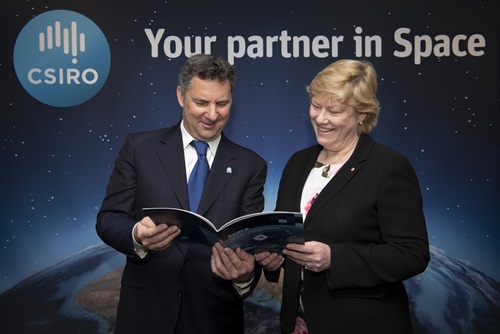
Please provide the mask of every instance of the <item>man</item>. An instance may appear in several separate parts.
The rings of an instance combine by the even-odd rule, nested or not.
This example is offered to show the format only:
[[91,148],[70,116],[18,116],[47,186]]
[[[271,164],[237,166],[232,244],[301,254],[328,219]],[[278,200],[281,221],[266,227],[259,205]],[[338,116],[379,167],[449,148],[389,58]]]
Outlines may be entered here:
[[[255,153],[230,141],[221,133],[229,118],[235,76],[233,67],[226,61],[211,55],[196,55],[187,60],[180,73],[177,99],[183,110],[181,123],[169,128],[129,135],[116,161],[97,220],[97,233],[105,243],[126,255],[127,259],[122,278],[115,333],[163,333],[168,334],[243,333],[243,298],[251,292],[260,277],[261,269],[255,265],[253,256],[239,249],[235,252],[217,243],[211,250],[208,246],[175,241],[181,232],[176,225],[156,224],[141,211],[146,207],[174,207],[194,211],[206,217],[218,227],[238,216],[261,211],[264,206],[263,190],[267,171],[266,162]],[[190,209],[188,183],[198,156],[196,149],[190,144],[192,140],[208,143],[206,157],[211,167],[198,207]]]

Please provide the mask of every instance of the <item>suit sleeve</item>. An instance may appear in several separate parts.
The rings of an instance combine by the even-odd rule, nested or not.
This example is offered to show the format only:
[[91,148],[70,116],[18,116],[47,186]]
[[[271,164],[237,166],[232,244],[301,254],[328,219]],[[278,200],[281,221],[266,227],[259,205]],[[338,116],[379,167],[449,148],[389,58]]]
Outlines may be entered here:
[[243,195],[242,204],[240,212],[240,216],[257,212],[263,211],[264,207],[264,197],[263,192],[267,174],[267,166],[266,162],[262,158],[258,158],[256,163],[255,163],[248,182]]
[[[295,172],[293,170],[292,166],[296,166],[296,163],[298,154],[294,153],[290,158],[284,168],[280,181],[275,211],[300,211],[298,199],[300,195],[299,188],[297,180],[299,179],[299,175]],[[273,271],[264,270],[264,275],[267,281],[277,283],[279,280],[282,270],[280,269]],[[286,266],[283,263],[283,268]]]
[[[242,215],[262,211],[264,208],[264,197],[263,192],[267,174],[267,165],[265,161],[259,158],[255,168],[255,171],[250,179],[244,195],[244,198],[242,204]],[[255,263],[254,276],[250,291],[242,296],[245,298],[252,294],[261,277],[262,272],[262,268],[259,264]]]
[[134,166],[134,151],[133,136],[129,134],[115,162],[115,165],[106,189],[106,193],[100,210],[97,216],[96,230],[100,238],[107,244],[130,257],[140,259],[134,250],[132,235],[133,228],[136,223],[134,208],[137,188],[135,167]]

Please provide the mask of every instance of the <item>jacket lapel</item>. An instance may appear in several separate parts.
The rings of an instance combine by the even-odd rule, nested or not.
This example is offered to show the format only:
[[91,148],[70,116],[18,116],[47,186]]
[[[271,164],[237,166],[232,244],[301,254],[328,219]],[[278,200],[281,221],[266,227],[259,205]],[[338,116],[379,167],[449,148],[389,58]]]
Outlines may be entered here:
[[184,153],[181,132],[178,124],[170,129],[160,138],[160,144],[157,153],[164,167],[166,174],[179,201],[183,209],[189,210],[189,205],[185,167]]
[[297,190],[293,191],[294,195],[294,206],[298,211],[302,210],[300,206],[303,188],[315,163],[320,152],[324,148],[320,145],[316,145],[314,149],[310,153],[303,161],[299,161],[299,164],[304,166],[297,175],[296,184],[296,189]]
[[[369,152],[373,144],[373,140],[367,135],[362,135],[359,140],[357,145],[351,157],[330,181],[321,192],[312,205],[306,217],[305,224],[312,220],[315,214],[320,211],[322,207],[328,203],[361,169],[364,161],[366,161]],[[305,183],[305,179],[303,184]]]

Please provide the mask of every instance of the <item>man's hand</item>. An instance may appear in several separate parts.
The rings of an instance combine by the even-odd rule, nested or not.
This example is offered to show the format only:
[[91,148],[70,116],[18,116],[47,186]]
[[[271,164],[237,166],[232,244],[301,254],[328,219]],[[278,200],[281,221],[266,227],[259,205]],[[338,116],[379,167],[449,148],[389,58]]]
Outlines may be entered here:
[[134,233],[134,237],[137,242],[143,246],[150,250],[156,251],[164,249],[168,247],[174,239],[179,235],[181,231],[177,226],[173,225],[161,224],[157,225],[147,216],[142,219],[136,226]]
[[269,271],[275,271],[280,269],[284,261],[284,257],[283,256],[276,253],[262,252],[264,253],[259,253],[254,255],[256,261],[265,269]]
[[221,243],[216,243],[212,248],[211,267],[214,274],[226,280],[231,280],[235,283],[243,283],[248,282],[253,278],[254,274],[255,262],[254,258],[251,254],[247,253],[239,248],[234,251],[229,248],[224,248]]

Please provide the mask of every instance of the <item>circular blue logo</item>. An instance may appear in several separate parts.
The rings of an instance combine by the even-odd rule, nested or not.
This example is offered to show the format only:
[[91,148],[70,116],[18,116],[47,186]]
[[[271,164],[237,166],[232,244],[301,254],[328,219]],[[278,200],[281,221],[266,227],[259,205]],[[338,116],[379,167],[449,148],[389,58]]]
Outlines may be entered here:
[[111,59],[109,45],[104,35],[98,26],[88,18],[76,12],[65,10],[53,10],[42,14],[32,19],[21,31],[16,41],[14,49],[14,65],[17,76],[23,86],[29,94],[39,101],[48,105],[58,107],[68,107],[82,104],[94,96],[103,86],[109,73]]

